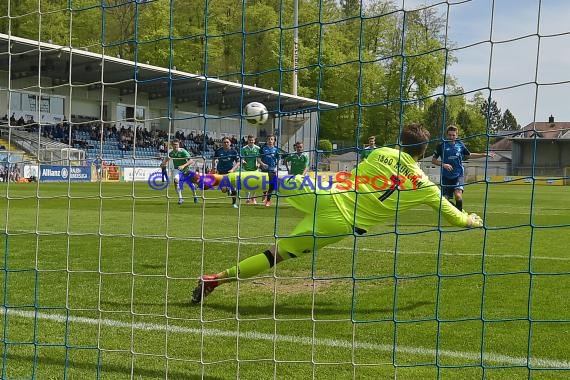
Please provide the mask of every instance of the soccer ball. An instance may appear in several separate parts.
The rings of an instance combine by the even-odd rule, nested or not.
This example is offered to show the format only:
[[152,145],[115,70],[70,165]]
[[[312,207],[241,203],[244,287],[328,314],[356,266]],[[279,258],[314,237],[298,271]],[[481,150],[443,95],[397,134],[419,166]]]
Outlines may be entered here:
[[251,102],[245,106],[244,111],[244,116],[248,123],[255,125],[260,125],[265,123],[268,119],[269,114],[267,109],[264,104],[257,102]]

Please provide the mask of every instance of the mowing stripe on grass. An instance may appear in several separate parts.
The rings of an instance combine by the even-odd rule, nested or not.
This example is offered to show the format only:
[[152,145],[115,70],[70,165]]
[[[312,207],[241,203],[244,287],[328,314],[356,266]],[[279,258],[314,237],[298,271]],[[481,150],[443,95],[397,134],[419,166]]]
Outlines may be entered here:
[[[384,352],[393,352],[394,348],[390,345],[361,342],[355,342],[344,340],[316,338],[299,336],[271,334],[256,332],[240,332],[215,329],[202,329],[188,328],[172,325],[165,325],[150,323],[130,323],[108,319],[97,319],[82,317],[69,317],[59,314],[37,313],[33,311],[12,310],[0,309],[0,315],[6,315],[27,318],[35,318],[60,323],[71,322],[92,325],[101,325],[116,328],[123,328],[147,331],[167,331],[176,333],[217,337],[222,337],[281,342],[296,344],[324,346],[334,348],[349,349],[353,348]],[[475,352],[467,352],[447,350],[438,350],[420,347],[398,346],[395,354],[407,354],[442,358],[461,359],[469,360],[477,363],[481,362],[482,354]],[[527,366],[527,357],[516,357],[491,353],[484,353],[483,358],[485,364],[494,363],[505,365]],[[531,368],[545,368],[570,369],[570,362],[566,361],[538,358],[530,358],[530,364]]]

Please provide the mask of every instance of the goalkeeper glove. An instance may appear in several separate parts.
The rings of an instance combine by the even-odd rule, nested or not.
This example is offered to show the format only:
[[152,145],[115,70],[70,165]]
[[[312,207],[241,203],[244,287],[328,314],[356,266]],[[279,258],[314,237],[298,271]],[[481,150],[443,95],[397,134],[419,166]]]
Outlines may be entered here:
[[185,177],[194,185],[196,185],[198,189],[207,190],[213,188],[219,184],[220,180],[219,175],[209,174],[200,175],[200,172],[189,172]]
[[470,214],[469,213],[467,220],[467,227],[470,228],[474,228],[483,227],[483,221],[481,217],[474,213]]

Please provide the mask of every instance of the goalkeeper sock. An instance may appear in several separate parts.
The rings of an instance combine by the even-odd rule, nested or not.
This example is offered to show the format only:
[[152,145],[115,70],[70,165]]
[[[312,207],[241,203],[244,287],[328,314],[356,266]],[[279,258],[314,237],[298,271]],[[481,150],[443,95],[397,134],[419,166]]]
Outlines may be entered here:
[[184,198],[182,196],[182,191],[179,189],[177,190],[178,198],[180,199]]
[[456,201],[455,205],[458,210],[461,211],[462,211],[462,205],[463,203],[462,199],[460,200],[456,200]]
[[272,267],[274,263],[273,255],[268,251],[248,258],[243,260],[236,266],[230,268],[226,270],[227,278],[230,279],[236,279],[239,273],[239,278],[249,278],[261,273]]

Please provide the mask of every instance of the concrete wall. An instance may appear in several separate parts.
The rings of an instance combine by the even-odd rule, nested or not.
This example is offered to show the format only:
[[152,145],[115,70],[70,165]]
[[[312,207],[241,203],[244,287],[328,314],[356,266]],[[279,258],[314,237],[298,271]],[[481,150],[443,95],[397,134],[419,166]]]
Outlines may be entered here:
[[538,139],[529,139],[521,140],[513,139],[512,152],[512,161],[513,175],[526,175],[547,176],[551,175],[556,176],[564,176],[564,168],[570,167],[570,140],[566,139],[548,139],[544,140]]

